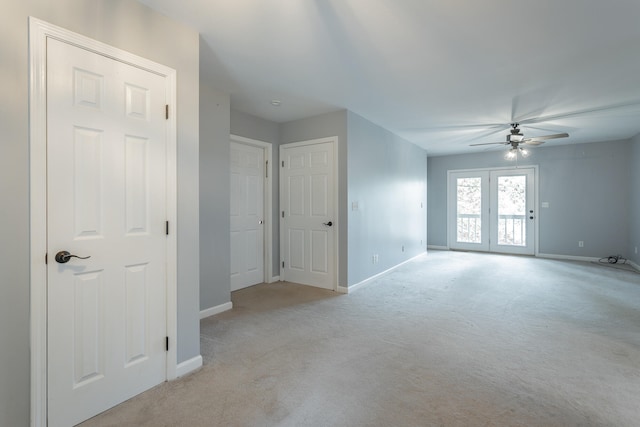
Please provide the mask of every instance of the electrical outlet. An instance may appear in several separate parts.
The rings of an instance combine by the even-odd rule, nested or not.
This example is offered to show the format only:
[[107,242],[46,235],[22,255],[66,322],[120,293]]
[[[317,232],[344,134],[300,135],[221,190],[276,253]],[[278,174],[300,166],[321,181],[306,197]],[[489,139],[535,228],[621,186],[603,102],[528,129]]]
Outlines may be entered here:
[[584,241],[579,241],[578,243],[578,247],[582,248],[583,246],[584,248]]

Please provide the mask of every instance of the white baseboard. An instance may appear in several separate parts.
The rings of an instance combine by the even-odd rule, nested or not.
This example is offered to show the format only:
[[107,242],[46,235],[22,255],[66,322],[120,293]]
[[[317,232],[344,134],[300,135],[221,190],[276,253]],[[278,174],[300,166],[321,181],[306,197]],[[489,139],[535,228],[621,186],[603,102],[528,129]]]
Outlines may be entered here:
[[595,257],[574,256],[570,255],[550,254],[539,253],[535,255],[537,257],[551,259],[563,260],[578,261],[589,262],[596,261],[596,262],[601,258]]
[[232,309],[234,307],[233,306],[232,302],[229,302],[216,306],[200,311],[200,319],[202,319],[221,313]]
[[348,294],[349,292],[349,288],[347,287],[338,285],[336,291],[337,292],[343,294]]
[[430,250],[448,250],[451,249],[447,246],[429,245],[427,245],[427,249]]
[[273,276],[269,281],[268,283],[274,283],[280,281],[280,276]]
[[628,262],[632,267],[638,271],[640,271],[640,265],[634,262],[629,260]]
[[200,368],[203,364],[203,360],[201,355],[198,356],[180,363],[176,366],[176,377],[180,377],[190,373]]
[[351,286],[345,287],[338,286],[338,292],[347,294],[352,292],[358,288],[363,286],[385,275],[410,262],[426,255],[428,253],[424,252],[420,254],[402,262],[384,271],[379,273]]

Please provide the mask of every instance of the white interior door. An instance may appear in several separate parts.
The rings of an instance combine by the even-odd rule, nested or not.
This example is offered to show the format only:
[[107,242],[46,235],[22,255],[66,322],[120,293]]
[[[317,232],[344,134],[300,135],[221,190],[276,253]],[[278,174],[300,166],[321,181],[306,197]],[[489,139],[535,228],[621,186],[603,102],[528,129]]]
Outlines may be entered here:
[[264,196],[265,166],[264,149],[231,141],[231,203],[230,210],[231,240],[231,287],[232,291],[264,282]]
[[[165,230],[167,195],[165,103],[166,99],[165,78],[150,72],[50,38],[47,47],[47,237],[48,255],[47,278],[47,386],[49,426],[71,426],[99,413],[165,380],[166,376],[166,234]],[[90,259],[59,257],[62,251]]]
[[335,252],[334,248],[336,224],[334,200],[335,194],[334,141],[305,144],[301,143],[280,146],[281,170],[281,257],[282,261],[281,278],[287,281],[330,289],[336,289]]
[[535,195],[535,168],[519,168],[515,169],[456,171],[449,171],[449,226],[449,248],[456,249],[532,255],[535,251],[535,224],[534,217]]

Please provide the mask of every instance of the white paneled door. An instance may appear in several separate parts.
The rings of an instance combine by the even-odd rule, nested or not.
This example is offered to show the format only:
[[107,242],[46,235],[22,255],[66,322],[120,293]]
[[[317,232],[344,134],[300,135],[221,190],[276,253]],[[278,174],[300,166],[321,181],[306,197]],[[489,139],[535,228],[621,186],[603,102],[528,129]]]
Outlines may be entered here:
[[535,251],[535,168],[525,168],[514,169],[449,171],[449,246],[453,249],[532,255]]
[[231,269],[231,291],[236,290],[264,282],[264,203],[265,157],[263,148],[247,145],[231,141],[231,194],[230,217]]
[[97,414],[165,380],[166,376],[166,190],[166,169],[165,78],[150,72],[51,38],[47,46],[47,173],[48,234],[47,307],[48,418],[49,426],[70,426]]
[[334,141],[304,144],[300,143],[281,146],[281,237],[282,253],[281,278],[287,281],[330,289],[336,289],[335,235],[336,226],[335,207],[335,192]]

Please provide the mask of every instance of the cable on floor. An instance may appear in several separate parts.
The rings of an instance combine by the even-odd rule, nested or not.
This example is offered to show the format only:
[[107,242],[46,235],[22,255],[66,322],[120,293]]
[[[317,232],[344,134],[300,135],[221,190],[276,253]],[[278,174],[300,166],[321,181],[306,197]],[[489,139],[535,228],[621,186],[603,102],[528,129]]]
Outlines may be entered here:
[[592,263],[603,266],[617,269],[626,271],[630,271],[635,273],[640,274],[640,272],[630,264],[627,263],[628,260],[621,255],[613,255],[601,258],[597,262],[592,260]]
[[599,261],[601,263],[615,264],[619,263],[622,264],[626,264],[627,261],[628,260],[620,255],[611,255],[611,256],[600,258]]

